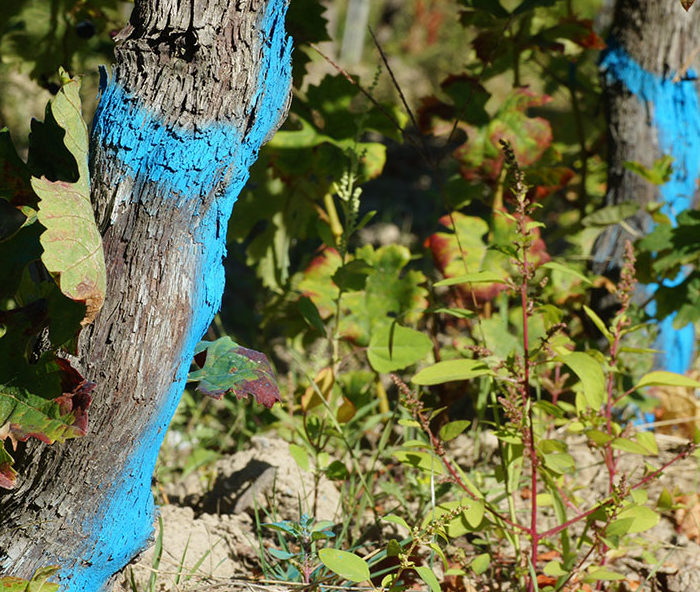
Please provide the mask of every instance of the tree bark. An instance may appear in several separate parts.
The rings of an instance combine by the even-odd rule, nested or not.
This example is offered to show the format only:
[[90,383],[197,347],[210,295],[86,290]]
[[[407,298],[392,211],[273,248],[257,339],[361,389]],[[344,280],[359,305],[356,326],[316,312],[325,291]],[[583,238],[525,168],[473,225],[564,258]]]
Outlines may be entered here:
[[103,72],[101,96],[91,135],[92,198],[103,235],[108,277],[106,302],[94,324],[81,334],[80,358],[84,375],[96,383],[87,437],[51,447],[29,441],[16,458],[21,481],[16,489],[0,496],[0,571],[24,577],[49,564],[60,564],[61,590],[93,592],[109,588],[110,578],[146,546],[152,531],[154,508],[150,487],[157,454],[183,390],[193,351],[220,306],[224,283],[225,236],[230,212],[260,147],[282,121],[289,103],[291,42],[284,30],[286,0],[137,0],[129,24],[120,34],[111,79]]
[[[666,212],[673,215],[690,206],[695,199],[698,161],[696,149],[700,135],[696,76],[687,69],[696,64],[700,45],[697,6],[686,13],[678,1],[636,0],[618,0],[616,7],[608,48],[601,61],[604,91],[604,103],[608,122],[609,140],[607,205],[636,201],[640,206],[640,212],[626,222],[632,232],[620,226],[608,228],[597,242],[594,251],[594,269],[599,273],[620,267],[626,240],[635,240],[648,232],[652,220],[643,208],[648,202],[664,200]],[[659,188],[622,166],[628,160],[649,167],[665,153],[674,157],[673,181]]]
[[[605,104],[609,128],[608,187],[606,201],[609,205],[630,202],[639,204],[638,212],[622,224],[607,228],[596,241],[593,252],[593,271],[616,277],[622,265],[625,243],[643,237],[652,227],[652,219],[644,207],[652,201],[661,203],[661,211],[675,224],[677,214],[696,203],[697,184],[700,173],[700,106],[696,74],[690,69],[700,53],[700,31],[697,5],[686,14],[678,1],[638,0],[618,0],[609,42],[601,61]],[[655,368],[684,373],[691,367],[695,345],[694,329],[691,324],[679,330],[673,326],[674,314],[657,323],[656,349],[660,351],[655,360]],[[628,160],[650,167],[664,154],[673,157],[671,180],[658,187],[623,166]],[[604,294],[596,306],[605,314],[608,307],[617,310],[616,296]],[[659,286],[652,284],[637,289],[637,299],[646,302]],[[651,316],[656,314],[655,301],[645,308]],[[674,280],[664,280],[664,286],[684,280],[682,274]]]

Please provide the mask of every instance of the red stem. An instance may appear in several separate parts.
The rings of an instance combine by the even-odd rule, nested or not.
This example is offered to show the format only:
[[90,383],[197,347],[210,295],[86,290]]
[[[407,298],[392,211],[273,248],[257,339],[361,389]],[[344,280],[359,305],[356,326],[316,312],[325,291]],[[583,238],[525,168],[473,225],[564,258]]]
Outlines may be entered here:
[[[529,316],[527,292],[530,270],[527,255],[528,242],[527,238],[529,233],[527,227],[525,194],[521,192],[519,210],[520,218],[519,222],[522,241],[522,278],[520,290],[523,324],[523,379],[521,385],[521,393],[523,408],[527,410],[527,417],[529,437],[528,441],[531,469],[531,519],[528,533],[531,538],[531,560],[533,569],[536,569],[538,552],[538,545],[541,537],[537,530],[537,486],[538,482],[537,461],[537,456],[535,447],[532,406],[529,395],[530,369],[528,323]],[[534,592],[535,580],[529,575],[527,587],[528,592]]]

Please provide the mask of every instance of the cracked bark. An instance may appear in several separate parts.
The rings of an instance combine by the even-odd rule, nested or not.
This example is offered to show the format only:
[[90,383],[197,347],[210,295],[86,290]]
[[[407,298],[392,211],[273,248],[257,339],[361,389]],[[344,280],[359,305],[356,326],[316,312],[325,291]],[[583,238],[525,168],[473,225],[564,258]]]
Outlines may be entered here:
[[[663,154],[659,146],[658,134],[653,121],[653,107],[636,96],[620,81],[610,82],[603,76],[604,94],[603,98],[608,124],[609,144],[607,205],[629,202],[640,203],[640,212],[626,221],[632,232],[618,226],[607,228],[595,243],[594,256],[599,255],[593,266],[595,273],[611,272],[616,277],[622,262],[625,240],[634,241],[649,231],[651,218],[642,208],[648,203],[659,200],[659,189],[622,165],[631,160],[650,168]],[[670,78],[676,73],[684,74],[688,67],[697,67],[700,48],[700,29],[697,22],[697,6],[687,14],[677,1],[637,0],[618,0],[610,37],[621,45],[630,57],[647,71],[661,77]]]
[[[119,157],[120,146],[104,146],[94,134],[91,140],[92,199],[103,236],[108,277],[106,302],[94,324],[81,334],[80,358],[84,375],[97,383],[89,418],[88,436],[51,447],[30,440],[17,454],[19,485],[14,491],[0,493],[0,572],[26,577],[47,564],[60,563],[66,589],[79,589],[71,584],[73,573],[99,558],[89,521],[100,521],[115,482],[129,487],[134,454],[143,444],[144,427],[161,421],[164,407],[173,406],[171,391],[174,380],[186,371],[183,360],[193,331],[199,331],[193,320],[202,296],[209,307],[216,308],[216,295],[201,292],[207,247],[196,238],[201,221],[219,207],[227,187],[246,173],[231,167],[247,146],[235,146],[207,155],[218,160],[220,174],[204,187],[191,186],[191,196],[147,178],[148,166],[169,167],[169,162],[151,163],[144,160],[136,174]],[[245,138],[261,116],[267,98],[259,93],[261,56],[266,42],[276,31],[261,31],[268,0],[137,0],[129,24],[120,34],[113,75],[134,103],[144,106],[164,125],[164,130],[186,130],[194,133],[208,125],[234,126]],[[265,130],[271,135],[287,111],[289,93],[286,85],[277,121],[271,121]],[[227,212],[214,212],[219,238],[224,241]],[[106,556],[112,574],[123,567],[124,560]],[[155,441],[162,437],[164,427],[160,424],[153,428]],[[273,27],[283,27],[283,19],[276,19]]]

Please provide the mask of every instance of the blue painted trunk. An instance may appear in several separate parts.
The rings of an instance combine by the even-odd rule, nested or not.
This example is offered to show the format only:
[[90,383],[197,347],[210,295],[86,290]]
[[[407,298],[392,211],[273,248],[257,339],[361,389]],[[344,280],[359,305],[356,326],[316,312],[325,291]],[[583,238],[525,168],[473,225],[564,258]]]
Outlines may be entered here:
[[[677,216],[681,211],[692,207],[700,172],[700,104],[697,91],[697,77],[693,71],[689,71],[678,82],[674,81],[674,71],[663,77],[647,71],[631,57],[620,44],[612,41],[602,56],[601,67],[608,87],[621,82],[627,90],[646,106],[657,134],[659,147],[662,152],[674,157],[671,179],[660,187],[663,204],[662,211],[675,225]],[[685,374],[691,367],[695,346],[694,326],[689,325],[679,330],[673,327],[674,314],[658,322],[658,335],[655,348],[661,351],[656,360],[656,368]],[[659,286],[652,284],[640,288],[647,295],[653,294]],[[675,280],[664,283],[672,287],[683,281],[685,275],[682,271]],[[648,306],[647,313],[655,315],[655,302]]]
[[[248,171],[265,139],[279,124],[287,105],[291,75],[291,41],[284,32],[285,0],[270,0],[259,29],[260,55],[255,65],[257,82],[248,115],[240,121],[199,121],[188,129],[163,120],[155,111],[124,89],[115,74],[109,80],[103,71],[101,97],[93,125],[92,142],[117,160],[126,178],[114,180],[115,185],[126,185],[134,188],[119,209],[142,208],[154,216],[161,216],[163,207],[193,212],[194,227],[185,230],[191,235],[191,243],[181,247],[181,274],[192,282],[182,282],[191,292],[182,297],[192,311],[182,333],[172,335],[172,343],[162,343],[162,348],[177,348],[176,361],[172,370],[166,365],[162,371],[171,373],[171,383],[165,394],[158,394],[159,405],[150,414],[143,432],[134,435],[138,440],[121,469],[98,486],[100,505],[92,509],[90,518],[75,526],[87,536],[76,561],[74,548],[58,562],[64,565],[60,578],[70,592],[95,592],[106,588],[111,577],[145,547],[153,533],[154,511],[151,482],[159,450],[184,388],[194,349],[220,307],[224,286],[223,260],[226,254],[226,228],[235,201],[248,178]],[[146,187],[164,197],[154,204],[141,202]],[[139,328],[135,328],[134,348],[139,348]]]

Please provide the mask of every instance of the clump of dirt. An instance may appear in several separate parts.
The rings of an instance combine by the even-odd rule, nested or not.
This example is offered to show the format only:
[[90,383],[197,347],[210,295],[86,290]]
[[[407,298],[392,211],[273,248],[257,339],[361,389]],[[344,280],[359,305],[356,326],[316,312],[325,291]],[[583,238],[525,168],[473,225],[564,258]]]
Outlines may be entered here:
[[[195,473],[180,482],[166,487],[163,492],[170,503],[159,508],[162,522],[162,554],[159,562],[154,562],[154,546],[150,548],[122,572],[115,585],[114,592],[132,592],[132,581],[139,591],[147,590],[151,575],[156,572],[156,591],[193,590],[238,578],[260,575],[259,551],[261,547],[254,516],[257,511],[261,521],[300,520],[300,510],[321,519],[337,521],[340,504],[340,493],[333,483],[322,477],[315,486],[313,474],[300,468],[289,452],[289,444],[276,437],[257,436],[252,438],[250,448],[217,461],[213,468],[213,483],[210,487]],[[262,528],[261,535],[269,538],[262,545],[271,544],[273,532]],[[161,536],[156,522],[156,536]]]

